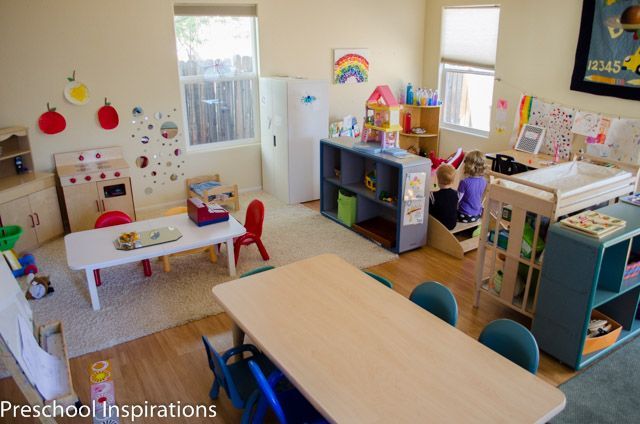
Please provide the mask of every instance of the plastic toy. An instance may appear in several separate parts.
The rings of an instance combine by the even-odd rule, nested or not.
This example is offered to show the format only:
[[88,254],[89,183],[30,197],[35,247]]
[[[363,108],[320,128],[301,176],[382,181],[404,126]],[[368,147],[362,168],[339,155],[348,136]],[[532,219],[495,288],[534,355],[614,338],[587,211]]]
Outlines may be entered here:
[[14,277],[19,277],[30,274],[36,274],[38,271],[35,258],[32,254],[25,254],[21,257],[17,259],[21,267],[18,269],[12,270]]
[[395,203],[397,199],[397,197],[390,194],[389,192],[385,191],[381,191],[379,197],[380,200],[389,203]]
[[30,280],[28,283],[28,289],[25,295],[26,299],[29,300],[39,299],[42,298],[48,294],[53,293],[54,289],[50,281],[49,276],[36,276],[30,272]]
[[365,185],[369,190],[374,191],[376,190],[376,175],[375,171],[370,171],[365,177]]
[[371,141],[380,143],[382,149],[397,148],[398,134],[402,129],[400,122],[400,106],[388,86],[378,86],[371,95],[366,103],[365,129],[362,133],[362,143]]
[[431,151],[428,156],[432,163],[432,170],[436,169],[443,163],[451,164],[454,168],[458,169],[464,158],[464,153],[462,148],[458,148],[455,152],[446,159],[436,157],[435,152]]

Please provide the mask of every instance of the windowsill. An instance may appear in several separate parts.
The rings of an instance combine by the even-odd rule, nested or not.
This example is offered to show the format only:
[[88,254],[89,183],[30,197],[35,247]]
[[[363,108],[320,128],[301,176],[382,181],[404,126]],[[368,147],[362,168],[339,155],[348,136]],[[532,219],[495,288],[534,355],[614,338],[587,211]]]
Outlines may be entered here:
[[207,152],[220,151],[236,149],[246,147],[256,146],[260,146],[260,140],[255,140],[239,140],[219,142],[210,143],[198,145],[188,146],[186,150],[188,155],[189,154],[203,153]]
[[451,125],[452,124],[441,123],[440,129],[463,134],[473,136],[480,138],[489,139],[490,132],[486,131],[478,130],[466,127]]

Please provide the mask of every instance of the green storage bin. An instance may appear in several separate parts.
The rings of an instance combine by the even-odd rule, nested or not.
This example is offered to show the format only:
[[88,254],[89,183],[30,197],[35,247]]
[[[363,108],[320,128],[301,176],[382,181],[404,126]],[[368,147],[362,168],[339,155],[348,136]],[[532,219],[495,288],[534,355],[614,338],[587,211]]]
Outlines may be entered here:
[[344,190],[339,190],[338,197],[338,218],[341,222],[350,227],[355,223],[356,217],[357,198],[355,194],[349,192]]

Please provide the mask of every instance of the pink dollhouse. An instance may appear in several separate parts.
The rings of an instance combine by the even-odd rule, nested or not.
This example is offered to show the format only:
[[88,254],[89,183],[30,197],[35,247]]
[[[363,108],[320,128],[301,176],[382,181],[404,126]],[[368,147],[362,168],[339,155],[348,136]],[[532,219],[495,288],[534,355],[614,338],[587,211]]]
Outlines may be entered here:
[[366,112],[364,130],[362,133],[362,142],[378,142],[383,150],[397,147],[399,131],[401,131],[400,120],[400,106],[389,87],[385,85],[376,87],[366,102]]

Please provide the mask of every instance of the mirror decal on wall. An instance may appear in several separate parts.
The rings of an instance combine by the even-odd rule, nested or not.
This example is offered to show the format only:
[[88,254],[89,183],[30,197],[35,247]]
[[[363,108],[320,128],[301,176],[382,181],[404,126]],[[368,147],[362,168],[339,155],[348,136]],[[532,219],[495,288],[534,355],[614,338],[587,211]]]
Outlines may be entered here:
[[147,156],[138,156],[135,162],[137,167],[143,169],[147,167],[149,163],[149,160]]
[[[132,110],[132,116],[135,118],[141,117],[144,113],[143,108],[139,106],[135,106]],[[135,121],[132,122],[135,124]]]
[[150,187],[146,187],[144,191],[146,195],[151,195],[153,193],[153,189]]
[[170,139],[175,138],[178,132],[178,128],[176,124],[172,121],[166,121],[164,122],[163,122],[160,129],[162,137],[166,139]]
[[160,112],[156,112],[154,115],[155,119],[157,120],[161,120],[163,118],[163,114]]
[[142,136],[140,140],[142,144],[147,144],[149,141],[150,140],[148,136]]

